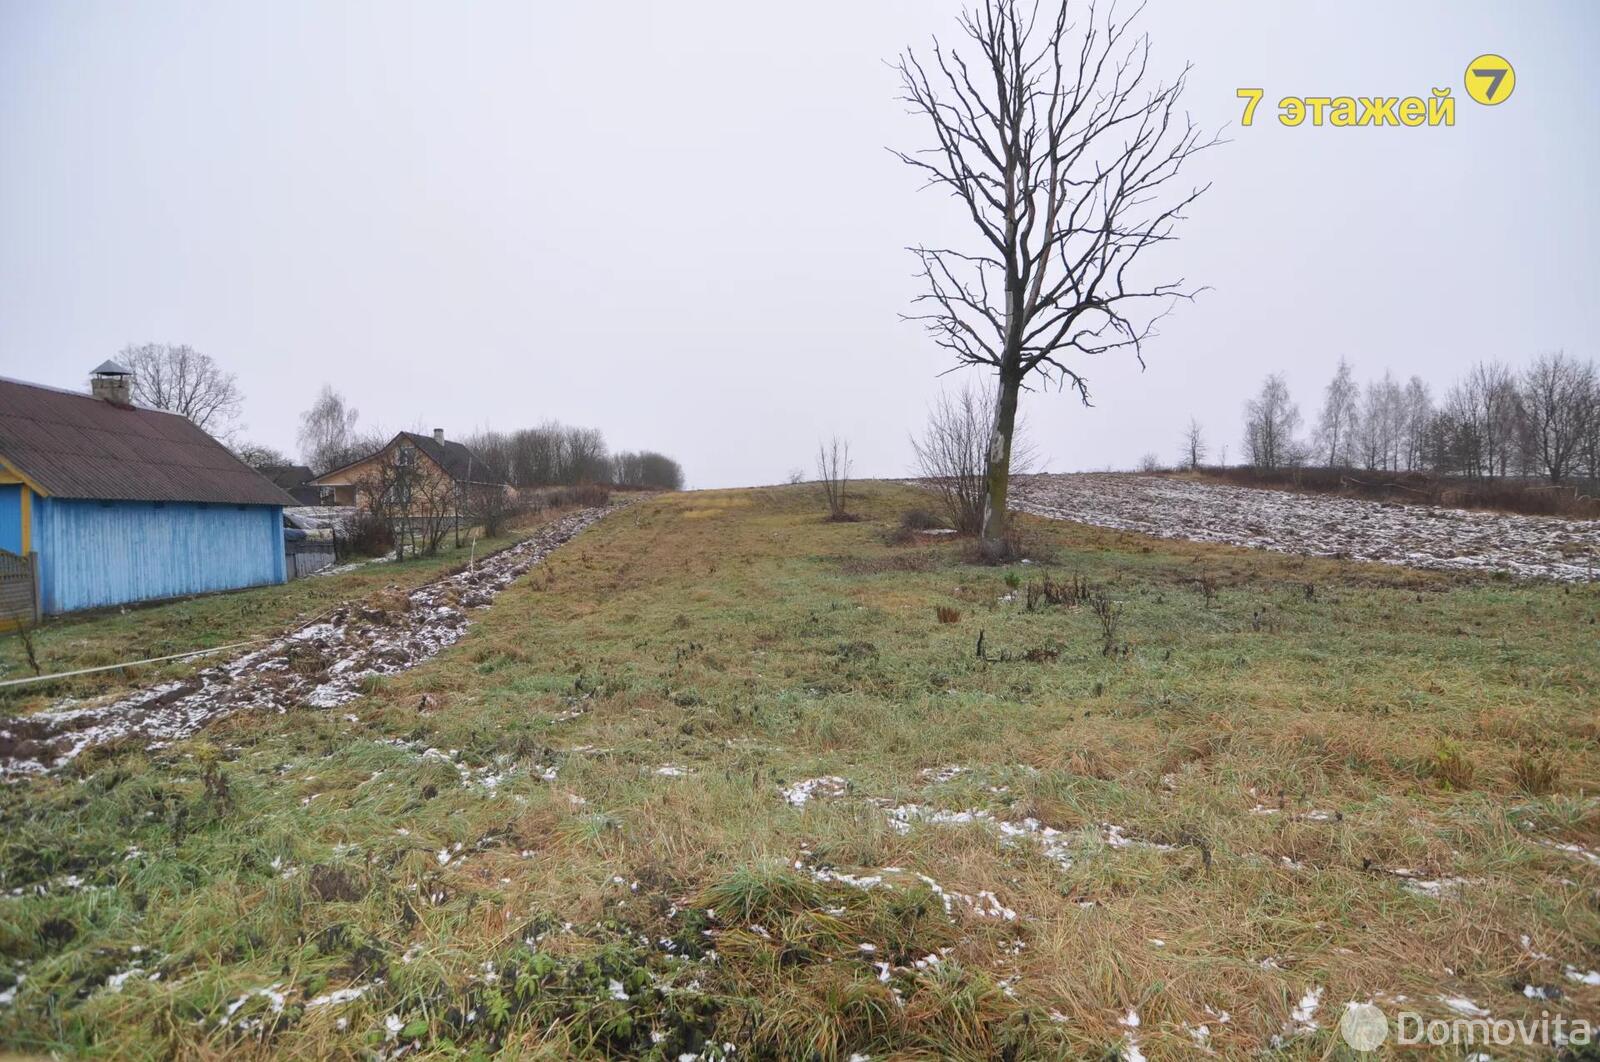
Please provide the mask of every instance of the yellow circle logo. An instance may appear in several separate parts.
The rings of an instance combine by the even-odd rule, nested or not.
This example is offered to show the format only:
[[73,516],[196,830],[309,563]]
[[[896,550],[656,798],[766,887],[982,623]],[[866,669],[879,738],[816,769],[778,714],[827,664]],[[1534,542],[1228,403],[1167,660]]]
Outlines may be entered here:
[[1476,58],[1468,65],[1465,76],[1465,85],[1468,95],[1478,103],[1491,106],[1500,104],[1511,95],[1516,83],[1516,75],[1509,62],[1501,56],[1493,54],[1485,54]]

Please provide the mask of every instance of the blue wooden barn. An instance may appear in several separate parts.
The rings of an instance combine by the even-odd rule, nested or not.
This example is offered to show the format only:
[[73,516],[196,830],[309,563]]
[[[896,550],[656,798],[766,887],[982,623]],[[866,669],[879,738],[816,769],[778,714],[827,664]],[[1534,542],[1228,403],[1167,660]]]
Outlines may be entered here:
[[89,395],[0,378],[0,622],[17,620],[24,590],[32,594],[34,610],[42,615],[283,582],[285,573],[282,509],[294,501],[185,417],[136,407],[131,403],[129,371],[109,361],[95,370]]

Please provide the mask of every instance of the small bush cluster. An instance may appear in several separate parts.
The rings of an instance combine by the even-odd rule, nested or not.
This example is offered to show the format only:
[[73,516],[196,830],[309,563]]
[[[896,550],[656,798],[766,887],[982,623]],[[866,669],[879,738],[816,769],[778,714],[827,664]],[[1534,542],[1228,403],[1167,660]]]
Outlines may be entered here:
[[343,560],[354,557],[373,557],[382,556],[394,550],[394,536],[389,522],[373,512],[364,509],[357,512],[344,522],[335,538],[337,558]]
[[1030,612],[1053,606],[1076,608],[1090,597],[1091,589],[1087,579],[1076,574],[1066,580],[1057,580],[1046,574],[1041,578],[1027,584],[1025,591],[1025,609]]

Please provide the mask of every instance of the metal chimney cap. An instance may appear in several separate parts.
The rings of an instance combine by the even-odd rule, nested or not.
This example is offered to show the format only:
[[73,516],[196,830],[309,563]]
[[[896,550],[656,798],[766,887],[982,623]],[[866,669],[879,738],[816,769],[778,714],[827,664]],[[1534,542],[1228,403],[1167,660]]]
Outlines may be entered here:
[[108,359],[91,371],[91,375],[100,376],[132,376],[135,372],[110,359]]

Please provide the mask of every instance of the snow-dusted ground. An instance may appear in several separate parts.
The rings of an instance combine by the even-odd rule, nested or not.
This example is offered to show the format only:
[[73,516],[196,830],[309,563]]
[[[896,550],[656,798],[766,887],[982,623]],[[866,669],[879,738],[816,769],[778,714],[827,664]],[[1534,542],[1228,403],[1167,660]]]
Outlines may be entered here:
[[1156,536],[1435,569],[1510,573],[1520,577],[1575,581],[1600,580],[1600,521],[1583,521],[1371,501],[1132,474],[1088,473],[1019,477],[1012,485],[1013,508],[1038,515]]
[[248,708],[282,713],[295,708],[332,708],[358,697],[367,677],[403,672],[442,651],[465,635],[468,610],[485,608],[511,583],[605,514],[604,507],[574,513],[542,528],[521,543],[478,561],[474,567],[410,590],[402,607],[374,607],[349,602],[322,618],[229,661],[203,669],[192,676],[146,689],[113,703],[84,707],[71,704],[0,722],[0,777],[37,774],[59,767],[94,745],[132,738],[154,747],[185,738],[215,719]]

